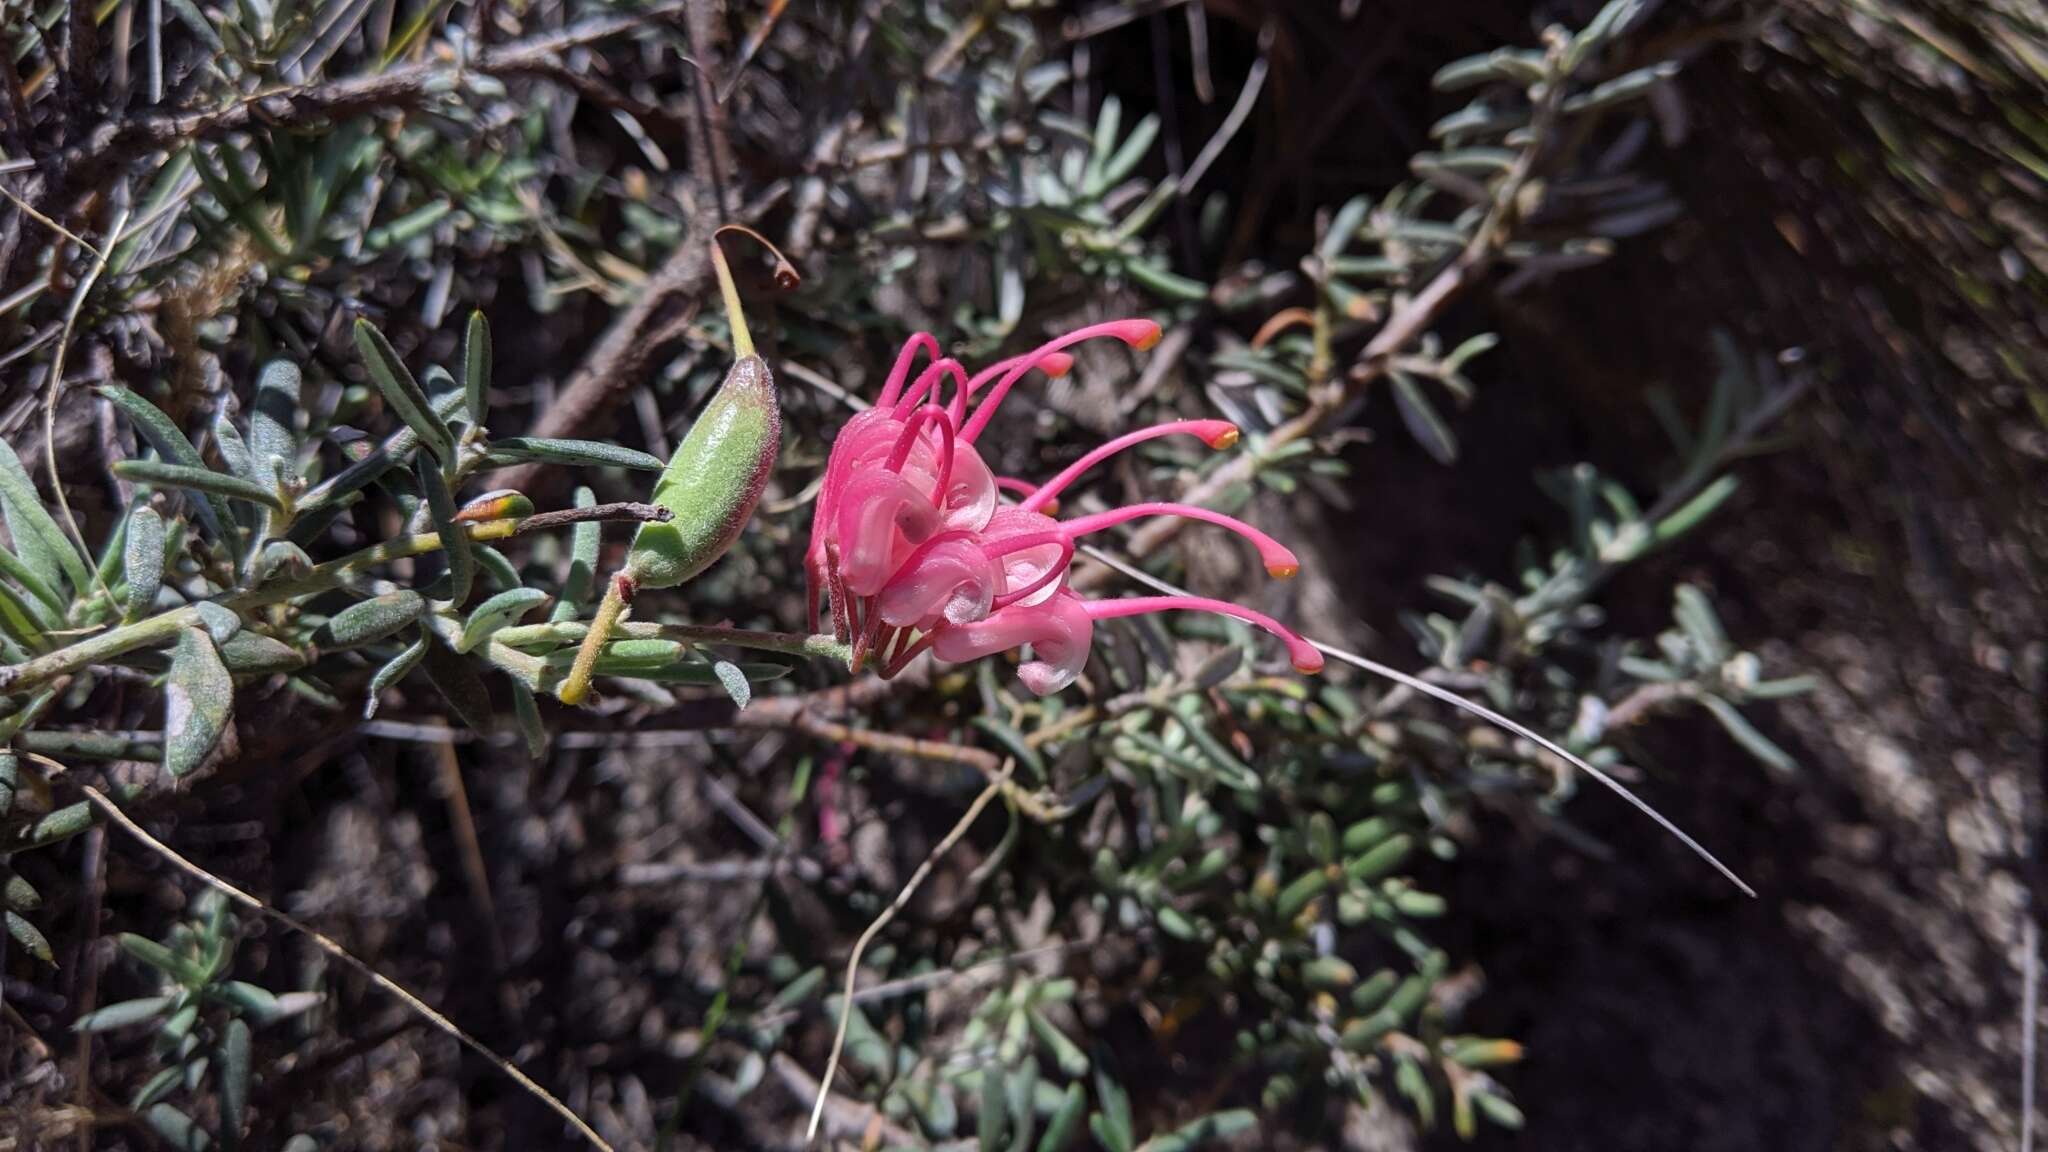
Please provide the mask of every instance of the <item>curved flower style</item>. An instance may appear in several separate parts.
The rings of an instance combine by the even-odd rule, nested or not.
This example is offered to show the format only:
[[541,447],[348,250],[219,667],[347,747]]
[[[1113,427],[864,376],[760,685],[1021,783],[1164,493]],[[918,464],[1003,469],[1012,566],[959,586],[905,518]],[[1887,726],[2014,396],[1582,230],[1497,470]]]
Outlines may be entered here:
[[[974,446],[1010,389],[1033,369],[1058,378],[1072,367],[1065,349],[1083,340],[1110,336],[1142,351],[1157,343],[1161,329],[1149,320],[1123,320],[1084,327],[971,376],[925,332],[907,340],[873,407],[853,417],[835,439],[816,506],[806,566],[811,627],[820,625],[821,592],[830,603],[836,635],[852,644],[856,668],[870,658],[890,677],[927,649],[944,661],[967,661],[1029,644],[1032,654],[1018,672],[1027,689],[1042,696],[1071,685],[1086,662],[1096,620],[1178,609],[1214,612],[1261,627],[1283,641],[1297,670],[1319,672],[1324,660],[1314,647],[1267,615],[1225,602],[1184,596],[1087,601],[1067,586],[1078,539],[1136,518],[1171,514],[1224,527],[1251,543],[1274,578],[1292,577],[1300,567],[1293,552],[1249,524],[1207,509],[1171,503],[1141,503],[1064,521],[1054,519],[1059,494],[1102,460],[1136,444],[1170,435],[1192,435],[1219,451],[1237,442],[1239,430],[1226,420],[1183,420],[1134,431],[1101,445],[1042,485],[992,474]],[[910,373],[920,354],[932,361],[912,380]]]

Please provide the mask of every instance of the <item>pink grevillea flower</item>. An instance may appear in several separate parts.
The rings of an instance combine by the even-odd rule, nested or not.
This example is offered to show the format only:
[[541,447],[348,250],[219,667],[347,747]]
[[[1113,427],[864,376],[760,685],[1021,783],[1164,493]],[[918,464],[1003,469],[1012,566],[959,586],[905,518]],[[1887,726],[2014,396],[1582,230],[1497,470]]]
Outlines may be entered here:
[[[856,667],[872,658],[889,677],[927,650],[945,661],[966,661],[1028,645],[1032,655],[1018,671],[1027,688],[1041,696],[1071,685],[1086,662],[1096,620],[1181,609],[1218,613],[1260,627],[1282,640],[1298,670],[1317,672],[1324,662],[1315,648],[1270,617],[1226,602],[1184,596],[1087,601],[1068,587],[1068,574],[1080,538],[1149,515],[1179,516],[1223,527],[1252,544],[1271,576],[1287,579],[1300,569],[1296,555],[1268,535],[1230,516],[1186,504],[1140,503],[1063,521],[1054,519],[1059,494],[1097,464],[1134,445],[1166,436],[1191,435],[1218,450],[1235,444],[1239,430],[1225,420],[1185,420],[1138,430],[1105,443],[1041,485],[991,474],[974,445],[1012,387],[1033,369],[1057,378],[1072,367],[1067,346],[1106,336],[1143,351],[1157,342],[1161,331],[1152,321],[1124,320],[1081,328],[972,376],[956,361],[940,357],[936,339],[923,333],[906,342],[873,407],[855,416],[835,438],[816,506],[806,568],[812,629],[820,625],[821,592],[831,606],[835,633],[852,644]],[[911,371],[921,353],[932,361],[912,380]]]

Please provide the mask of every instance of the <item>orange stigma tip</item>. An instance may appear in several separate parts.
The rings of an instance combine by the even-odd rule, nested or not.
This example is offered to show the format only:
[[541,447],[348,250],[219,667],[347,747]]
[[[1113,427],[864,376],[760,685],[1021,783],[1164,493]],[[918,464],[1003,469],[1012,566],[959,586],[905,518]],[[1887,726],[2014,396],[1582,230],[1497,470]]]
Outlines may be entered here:
[[1294,663],[1294,667],[1297,672],[1307,675],[1316,675],[1323,671],[1325,664],[1319,655],[1312,663],[1305,661],[1298,661]]
[[1148,322],[1145,329],[1131,345],[1135,349],[1141,351],[1149,350],[1159,343],[1163,335],[1163,330],[1155,323]]
[[1056,379],[1066,376],[1072,369],[1074,361],[1072,356],[1062,353],[1051,353],[1040,359],[1038,366],[1046,377]]
[[1215,450],[1223,450],[1233,447],[1240,439],[1240,430],[1233,425],[1207,439],[1208,446]]
[[1276,564],[1267,566],[1267,571],[1271,577],[1282,580],[1291,579],[1298,575],[1300,568],[1299,564]]
[[1061,505],[1057,499],[1045,501],[1038,510],[1048,517],[1057,517]]

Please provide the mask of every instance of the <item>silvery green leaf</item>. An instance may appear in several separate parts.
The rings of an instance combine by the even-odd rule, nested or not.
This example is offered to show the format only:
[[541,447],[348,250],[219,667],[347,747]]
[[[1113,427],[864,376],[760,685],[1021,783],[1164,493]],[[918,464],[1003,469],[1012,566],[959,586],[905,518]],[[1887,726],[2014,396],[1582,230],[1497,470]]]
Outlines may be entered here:
[[1724,475],[1713,481],[1679,508],[1658,522],[1653,529],[1654,538],[1661,544],[1685,534],[1711,514],[1739,489],[1739,480],[1731,475]]
[[27,651],[39,651],[46,647],[44,628],[33,605],[10,585],[0,584],[0,631]]
[[1090,1129],[1109,1152],[1130,1152],[1134,1141],[1134,1134],[1128,1093],[1113,1079],[1104,1068],[1098,1065],[1095,1072],[1096,1095],[1101,1104],[1101,1111],[1090,1117]]
[[466,601],[474,583],[476,564],[466,530],[455,518],[457,510],[445,478],[433,461],[423,456],[416,460],[416,473],[426,498],[432,522],[440,537],[450,585],[450,601],[458,607]]
[[0,914],[4,921],[9,935],[32,956],[46,964],[55,965],[54,953],[46,937],[29,921],[12,910]]
[[230,1149],[239,1147],[241,1132],[245,1123],[251,1076],[251,1034],[248,1022],[234,1017],[226,1026],[221,1051],[221,1069],[220,1094],[221,1124],[219,1132],[223,1146]]
[[39,819],[28,831],[25,838],[10,847],[21,850],[53,844],[79,834],[92,825],[92,807],[89,801],[80,801],[51,812]]
[[1652,88],[1675,75],[1681,66],[1675,61],[1664,61],[1657,64],[1630,72],[1598,85],[1590,91],[1565,101],[1562,107],[1567,114],[1584,112],[1611,106],[1645,95]]
[[211,496],[245,501],[280,513],[285,506],[275,491],[252,481],[202,468],[193,468],[151,460],[131,460],[116,461],[112,470],[122,478],[159,487],[174,487],[192,490]]
[[281,572],[295,575],[305,573],[315,566],[311,557],[300,546],[287,540],[275,540],[266,544],[259,555],[255,567],[256,581],[260,584],[274,578]]
[[661,460],[647,453],[604,442],[526,437],[512,437],[490,443],[489,457],[493,463],[538,462],[590,466],[616,466],[645,471],[662,471],[665,466]]
[[1059,1105],[1054,1111],[1036,1147],[1036,1152],[1065,1152],[1079,1131],[1086,1108],[1086,1094],[1079,1082],[1069,1083]]
[[169,1104],[157,1103],[148,1108],[143,1117],[148,1126],[168,1145],[179,1152],[204,1152],[211,1147],[211,1140],[205,1131],[187,1114]]
[[1099,195],[1116,185],[1134,170],[1157,137],[1160,127],[1159,116],[1147,113],[1134,127],[1131,133],[1103,166],[1088,191],[1092,195]]
[[1707,596],[1692,584],[1679,584],[1674,590],[1674,618],[1700,656],[1703,664],[1718,665],[1729,657],[1728,638]]
[[1371,197],[1360,195],[1346,201],[1334,215],[1319,247],[1318,254],[1323,261],[1327,262],[1341,255],[1345,247],[1356,237],[1373,205]]
[[222,660],[232,674],[256,675],[295,671],[304,666],[306,658],[300,651],[283,642],[252,630],[243,629],[218,646]]
[[407,588],[371,599],[359,602],[338,613],[327,622],[328,644],[332,646],[349,647],[371,643],[389,636],[418,620],[426,609],[426,601],[417,593]]
[[547,594],[539,589],[521,587],[501,592],[484,601],[469,616],[456,646],[456,652],[467,653],[482,643],[493,633],[516,622],[547,599]]
[[530,756],[537,761],[544,757],[548,742],[548,734],[541,717],[535,694],[525,684],[514,681],[512,685],[516,715]]
[[381,331],[365,319],[357,319],[354,328],[355,341],[371,378],[393,410],[418,437],[420,442],[441,462],[451,461],[454,455],[454,443],[446,426],[427,397]]
[[[250,479],[274,487],[282,482],[296,478],[296,463],[299,446],[296,424],[301,405],[301,376],[298,365],[279,359],[262,369],[257,389],[254,409],[249,418]],[[278,475],[276,462],[284,461],[285,474]]]
[[1000,1152],[1005,1142],[1008,1114],[1006,1094],[1006,1082],[1000,1062],[990,1061],[983,1065],[981,1073],[981,1097],[979,1107],[977,1138],[980,1152]]
[[1753,726],[1734,705],[1717,696],[1704,695],[1699,698],[1708,710],[1729,734],[1748,752],[1767,767],[1781,773],[1791,773],[1798,768],[1794,758]]
[[1498,335],[1491,333],[1479,333],[1462,342],[1443,359],[1442,364],[1446,371],[1456,372],[1472,359],[1490,350],[1499,343]]
[[174,780],[197,768],[217,743],[226,726],[233,705],[233,682],[210,637],[198,628],[182,629],[172,652],[170,669],[165,682],[164,769]]
[[744,709],[751,700],[751,688],[746,673],[738,666],[728,661],[718,660],[713,663],[712,669],[718,681],[738,708]]
[[[189,468],[203,469],[205,465],[200,455],[185,435],[161,409],[128,389],[117,386],[103,386],[96,390],[128,418],[142,438],[167,462]],[[233,518],[233,510],[224,498],[209,494],[197,511],[207,528],[234,553],[240,553],[240,531]]]
[[486,418],[492,369],[492,353],[489,326],[481,310],[472,312],[466,327],[462,351],[465,400],[469,420],[474,426],[483,427]]
[[[576,524],[572,531],[570,568],[562,585],[560,597],[551,614],[551,620],[558,622],[576,619],[593,588],[601,538],[601,525],[593,520]],[[573,501],[578,508],[595,506],[595,493],[589,487],[578,487]]]
[[161,516],[146,503],[138,502],[128,519],[123,558],[127,595],[125,619],[132,622],[150,611],[161,589],[165,557],[165,527]]
[[374,717],[383,691],[404,678],[420,661],[426,650],[426,640],[422,638],[417,640],[379,668],[370,681],[364,707],[364,719],[368,720]]
[[128,1106],[131,1111],[139,1111],[162,1099],[185,1075],[183,1068],[175,1065],[161,1069],[138,1089]]
[[95,1033],[118,1029],[152,1021],[164,1013],[174,1001],[174,997],[166,995],[129,1000],[111,1004],[80,1016],[73,1024],[74,1031]]
[[11,446],[0,440],[0,514],[4,516],[18,558],[53,590],[66,578],[75,593],[82,595],[94,586],[88,559],[74,546],[45,507],[27,471]]
[[200,620],[201,625],[217,646],[241,630],[243,626],[240,616],[232,610],[221,604],[209,601],[201,601],[192,605]]
[[259,472],[248,445],[224,407],[215,417],[213,431],[216,448],[230,473],[253,482],[267,483],[265,476]]
[[17,874],[8,874],[0,884],[0,907],[25,914],[36,911],[42,904],[42,897],[25,878]]
[[511,590],[522,586],[517,567],[502,553],[491,546],[471,543],[471,551],[479,566],[494,586],[501,590]]
[[1418,382],[1406,373],[1392,372],[1389,377],[1397,410],[1410,433],[1431,457],[1441,464],[1447,465],[1455,462],[1457,454],[1456,440],[1448,426],[1423,394]]
[[46,628],[60,628],[67,603],[58,591],[12,552],[0,547],[0,574],[12,579],[28,592],[31,605]]
[[[389,470],[405,462],[418,447],[418,434],[408,425],[399,429],[366,455],[307,493],[299,503],[301,516],[310,511],[332,506],[382,478]],[[433,399],[433,412],[442,419],[452,419],[460,407],[463,395],[458,391]]]

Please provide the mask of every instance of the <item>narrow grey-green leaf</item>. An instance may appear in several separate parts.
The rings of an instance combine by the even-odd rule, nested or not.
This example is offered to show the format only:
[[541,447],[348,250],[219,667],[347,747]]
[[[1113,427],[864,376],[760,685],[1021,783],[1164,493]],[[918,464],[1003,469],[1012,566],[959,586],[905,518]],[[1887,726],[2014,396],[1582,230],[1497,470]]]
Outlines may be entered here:
[[170,1006],[175,998],[167,995],[129,1000],[108,1005],[79,1017],[72,1026],[74,1031],[97,1033],[136,1025],[154,1020]]
[[[203,460],[188,438],[164,412],[146,399],[121,386],[105,386],[96,390],[128,418],[142,438],[166,461],[190,468],[205,468]],[[231,553],[240,553],[240,532],[233,520],[232,509],[222,497],[208,495],[204,504],[197,509],[202,521],[213,535],[224,542]]]
[[0,908],[25,914],[31,913],[41,908],[42,897],[27,879],[17,874],[9,874],[0,883]]
[[241,617],[233,610],[215,601],[199,601],[191,606],[198,617],[201,625],[216,645],[224,643],[243,628]]
[[223,662],[232,674],[259,675],[299,670],[306,662],[304,654],[284,642],[245,628],[218,646]]
[[383,691],[404,678],[420,661],[426,650],[426,640],[422,638],[417,640],[379,668],[373,675],[368,688],[364,708],[364,720],[373,719]]
[[662,461],[647,453],[604,442],[524,437],[495,440],[490,445],[489,457],[495,463],[537,462],[589,466],[616,466],[639,470],[660,472],[665,467]]
[[251,1075],[251,1035],[248,1023],[238,1017],[228,1021],[222,1045],[220,1093],[221,1123],[219,1133],[224,1147],[231,1149],[239,1147],[241,1133],[245,1122]]
[[535,695],[525,684],[513,680],[512,687],[517,718],[530,756],[537,761],[543,758],[547,748],[548,736]]
[[1000,1152],[1005,1141],[1008,1116],[1005,1079],[1000,1062],[988,1061],[983,1064],[981,1074],[981,1098],[979,1108],[977,1138],[980,1152]]
[[1719,697],[1704,694],[1700,699],[1721,725],[1745,750],[1766,766],[1780,773],[1793,773],[1798,766],[1794,758],[1752,725],[1733,704]]
[[227,723],[233,705],[233,682],[211,639],[203,630],[183,628],[172,651],[171,666],[164,685],[165,707],[163,768],[174,779],[196,769],[217,743]]
[[353,327],[356,344],[371,378],[394,411],[416,434],[423,445],[442,462],[454,457],[454,443],[446,426],[438,416],[428,398],[381,331],[365,319],[358,319]]
[[539,589],[521,587],[501,592],[484,601],[469,616],[456,646],[456,652],[467,653],[482,643],[493,633],[516,622],[547,599],[547,594]]
[[210,1136],[188,1115],[168,1103],[158,1103],[150,1106],[144,1114],[144,1119],[150,1128],[168,1145],[179,1152],[204,1152],[211,1147]]
[[407,588],[354,604],[331,618],[326,625],[329,645],[341,647],[361,646],[388,637],[419,619],[426,609],[426,601],[417,593]]
[[743,709],[751,702],[751,688],[746,673],[738,666],[728,661],[718,660],[713,663],[712,670],[718,681],[738,708]]
[[139,1111],[162,1099],[185,1076],[185,1069],[176,1065],[161,1069],[138,1089],[129,1105],[131,1111]]
[[415,460],[417,477],[425,495],[433,524],[440,537],[450,584],[450,600],[457,608],[466,601],[474,583],[476,564],[465,529],[455,518],[457,509],[442,472],[430,459],[423,456]]
[[1086,1093],[1078,1082],[1068,1084],[1065,1094],[1050,1119],[1036,1147],[1036,1152],[1064,1152],[1078,1133],[1086,1107]]
[[60,577],[69,579],[73,591],[82,595],[94,586],[88,559],[67,537],[45,507],[33,483],[12,447],[0,440],[0,514],[4,516],[17,555],[49,586],[56,587]]
[[269,480],[266,474],[259,471],[249,445],[231,418],[229,412],[224,408],[216,414],[212,428],[216,449],[230,474],[268,486]]
[[165,557],[165,527],[161,516],[146,503],[138,502],[128,519],[124,551],[124,574],[128,590],[125,619],[132,622],[151,611],[161,589]]
[[483,313],[479,310],[472,312],[466,327],[462,351],[465,400],[469,418],[473,425],[483,428],[487,415],[490,379],[492,371],[492,353],[489,326]]
[[48,629],[62,626],[66,602],[53,586],[12,552],[0,548],[0,574],[13,579],[29,593],[31,605],[38,606],[37,616]]
[[[419,437],[409,425],[396,431],[366,455],[307,493],[299,503],[301,516],[314,509],[327,508],[346,499],[380,479],[387,471],[405,462],[418,447]],[[443,419],[453,418],[462,403],[460,391],[434,399],[433,412]]]
[[214,496],[245,501],[282,513],[284,506],[275,492],[254,482],[203,468],[193,468],[151,460],[131,460],[116,461],[112,470],[123,478],[160,487],[183,488]]
[[0,631],[30,652],[40,651],[47,647],[45,629],[38,619],[38,613],[25,597],[9,585],[0,582]]
[[29,921],[12,910],[2,913],[8,934],[32,956],[46,964],[55,966],[54,953],[46,937]]
[[[572,530],[570,567],[562,586],[560,597],[549,618],[556,622],[575,620],[593,590],[601,540],[602,525],[595,521],[579,522]],[[575,507],[581,508],[595,506],[595,493],[589,487],[577,487],[574,498]]]
[[481,677],[474,662],[455,653],[436,637],[429,634],[422,669],[462,723],[480,734],[489,734],[494,714],[487,686]]
[[1457,454],[1456,440],[1450,429],[1425,396],[1414,378],[1405,373],[1395,372],[1390,377],[1396,408],[1409,432],[1432,458],[1441,464],[1447,465],[1455,462]]
[[[295,478],[299,440],[295,427],[301,404],[301,376],[298,365],[280,359],[269,364],[262,370],[249,423],[249,444],[253,479],[260,483],[274,484]],[[285,471],[279,475],[276,460],[282,460]]]

